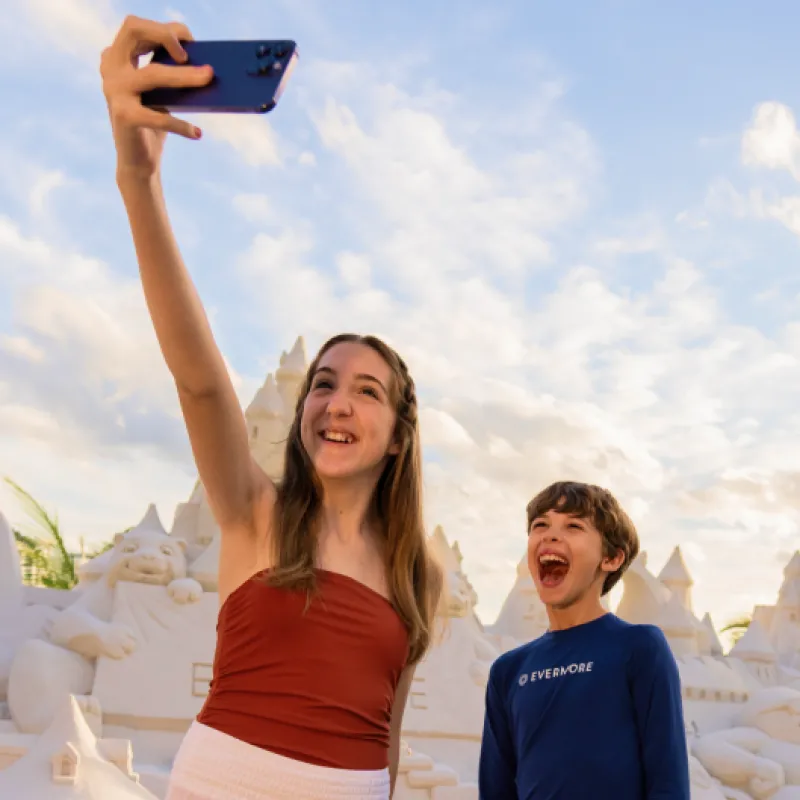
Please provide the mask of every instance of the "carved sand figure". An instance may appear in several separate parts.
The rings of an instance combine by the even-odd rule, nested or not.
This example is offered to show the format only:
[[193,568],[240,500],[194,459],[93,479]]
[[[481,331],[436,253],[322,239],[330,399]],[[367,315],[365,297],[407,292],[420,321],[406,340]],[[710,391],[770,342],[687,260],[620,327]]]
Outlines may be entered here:
[[12,718],[19,731],[26,733],[41,733],[52,722],[55,712],[66,696],[75,694],[78,704],[92,714],[99,715],[99,709],[91,697],[96,661],[99,657],[122,659],[134,650],[136,642],[133,632],[127,627],[111,621],[115,587],[124,581],[164,587],[165,594],[178,604],[196,602],[202,595],[203,589],[196,580],[187,577],[186,543],[168,535],[152,509],[134,529],[115,537],[114,547],[101,556],[106,567],[101,578],[88,584],[78,592],[77,600],[55,616],[46,638],[29,639],[18,650],[12,663],[8,687],[8,704]]
[[757,692],[751,696],[740,714],[739,726],[706,734],[693,742],[693,752],[710,774],[728,787],[747,792],[757,800],[764,798],[800,798],[800,691],[787,687],[772,687]]

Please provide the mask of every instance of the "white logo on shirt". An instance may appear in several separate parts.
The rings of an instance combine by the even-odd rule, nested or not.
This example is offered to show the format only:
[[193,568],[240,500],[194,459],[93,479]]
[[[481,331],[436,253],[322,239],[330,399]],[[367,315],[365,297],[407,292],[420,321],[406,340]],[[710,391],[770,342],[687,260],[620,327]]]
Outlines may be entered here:
[[567,666],[563,666],[539,670],[535,670],[529,673],[524,673],[519,676],[518,682],[519,686],[523,686],[529,682],[548,680],[574,674],[592,672],[593,662],[584,662],[582,663],[574,663]]

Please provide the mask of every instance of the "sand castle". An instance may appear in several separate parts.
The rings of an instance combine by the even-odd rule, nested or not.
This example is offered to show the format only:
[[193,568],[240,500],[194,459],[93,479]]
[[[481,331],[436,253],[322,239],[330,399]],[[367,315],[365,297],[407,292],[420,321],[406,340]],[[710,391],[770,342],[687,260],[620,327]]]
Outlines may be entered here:
[[[186,502],[179,506],[168,532],[154,507],[149,507],[137,527],[118,537],[113,548],[81,566],[79,586],[66,593],[22,585],[16,546],[7,521],[0,514],[0,797],[45,800],[60,798],[163,798],[173,758],[182,736],[204,701],[211,674],[217,609],[216,582],[219,534],[199,482]],[[800,552],[790,559],[775,606],[757,606],[748,631],[725,656],[710,618],[695,616],[691,598],[692,580],[678,548],[657,576],[648,569],[646,553],[641,554],[624,578],[622,598],[614,611],[628,621],[655,624],[663,630],[679,662],[692,763],[692,800],[800,799]],[[490,665],[499,654],[542,633],[548,623],[523,557],[514,584],[494,624],[484,625],[475,611],[479,600],[462,567],[461,548],[436,527],[430,541],[446,571],[446,590],[438,613],[447,630],[418,668],[405,714],[397,800],[477,800],[477,766],[483,720],[484,691]],[[301,338],[256,394],[246,413],[252,454],[270,476],[280,479],[282,447],[307,361]]]

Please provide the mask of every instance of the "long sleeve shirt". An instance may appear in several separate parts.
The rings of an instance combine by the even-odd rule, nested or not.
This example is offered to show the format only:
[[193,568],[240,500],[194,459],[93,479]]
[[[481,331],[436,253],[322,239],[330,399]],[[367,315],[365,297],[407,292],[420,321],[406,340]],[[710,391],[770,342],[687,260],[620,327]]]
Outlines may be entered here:
[[486,711],[479,769],[480,800],[555,800],[589,798],[596,800],[690,800],[690,780],[679,671],[663,633],[655,626],[629,624],[609,613],[596,620],[570,629],[549,632],[534,641],[500,656],[491,667],[486,696]]

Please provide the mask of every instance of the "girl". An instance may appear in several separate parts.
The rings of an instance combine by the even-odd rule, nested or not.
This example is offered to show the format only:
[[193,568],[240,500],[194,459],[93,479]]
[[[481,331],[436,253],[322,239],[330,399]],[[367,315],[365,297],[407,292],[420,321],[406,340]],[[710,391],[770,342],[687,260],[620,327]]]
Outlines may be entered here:
[[174,377],[197,468],[221,534],[217,644],[210,694],[177,753],[167,795],[169,800],[205,800],[344,797],[354,800],[385,800],[392,794],[397,774],[401,721],[414,668],[428,648],[442,577],[428,556],[422,522],[420,449],[414,384],[401,357],[377,338],[344,334],[327,341],[310,366],[287,440],[284,477],[276,487],[251,459],[245,422],[224,363],[171,231],[160,184],[159,165],[167,132],[198,139],[201,132],[188,123],[141,106],[140,93],[159,86],[200,86],[212,79],[209,67],[153,65],[138,69],[138,57],[162,44],[179,63],[186,60],[180,41],[192,39],[187,27],[128,17],[101,60],[101,72],[118,159],[117,182],[129,219],[146,300],[166,363]]

